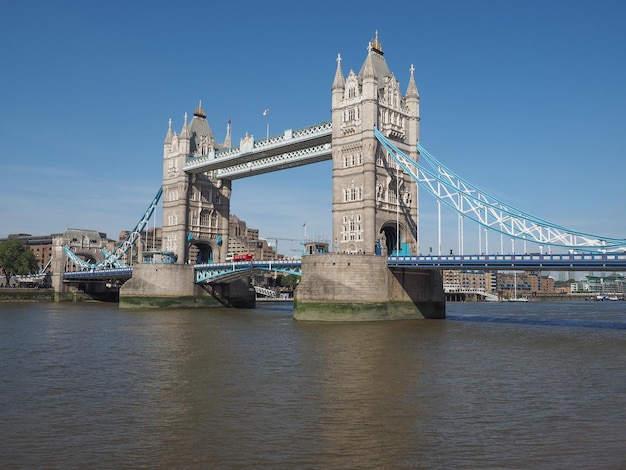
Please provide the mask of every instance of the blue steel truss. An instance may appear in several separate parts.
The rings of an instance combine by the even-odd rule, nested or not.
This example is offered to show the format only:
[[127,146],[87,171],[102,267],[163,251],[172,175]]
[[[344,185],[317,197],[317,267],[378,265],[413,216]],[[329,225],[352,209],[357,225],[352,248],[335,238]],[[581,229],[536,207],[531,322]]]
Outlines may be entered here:
[[460,177],[440,163],[418,143],[417,148],[426,166],[417,163],[400,150],[376,128],[375,136],[387,152],[408,175],[418,182],[420,188],[424,189],[441,202],[462,216],[470,219],[489,230],[503,234],[510,238],[533,242],[542,245],[564,247],[573,250],[593,251],[597,252],[622,251],[626,250],[626,239],[603,237],[569,229],[557,224],[551,223],[525,212],[490,195]]
[[15,277],[20,283],[25,282],[40,282],[44,280],[46,276],[46,271],[50,266],[52,262],[52,258],[50,258],[46,265],[40,268],[38,272],[25,275],[16,275]]
[[68,247],[64,245],[64,251],[74,264],[82,270],[99,270],[101,269],[128,268],[127,264],[121,261],[121,258],[132,248],[139,238],[141,233],[145,228],[151,217],[162,195],[162,187],[161,187],[142,217],[131,232],[127,235],[126,239],[122,242],[110,253],[103,248],[102,251],[105,257],[96,263],[91,263],[82,259],[78,256]]
[[271,260],[267,261],[246,261],[222,263],[210,263],[194,265],[195,277],[195,284],[207,283],[228,282],[243,277],[262,271],[270,271],[301,276],[301,261],[295,260],[288,261],[278,260]]

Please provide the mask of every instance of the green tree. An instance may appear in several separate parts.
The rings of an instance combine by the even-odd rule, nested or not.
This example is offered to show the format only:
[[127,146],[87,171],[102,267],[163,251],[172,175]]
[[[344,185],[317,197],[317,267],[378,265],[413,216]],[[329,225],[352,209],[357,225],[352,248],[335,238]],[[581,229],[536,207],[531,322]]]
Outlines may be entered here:
[[285,276],[281,276],[279,285],[283,287],[288,287],[292,289],[292,291],[296,287],[300,280],[299,276],[293,275],[294,274],[289,274]]
[[24,275],[37,272],[38,268],[38,263],[33,252],[24,245],[20,240],[12,239],[0,243],[0,268],[6,279],[6,285],[8,286],[12,276],[17,275]]

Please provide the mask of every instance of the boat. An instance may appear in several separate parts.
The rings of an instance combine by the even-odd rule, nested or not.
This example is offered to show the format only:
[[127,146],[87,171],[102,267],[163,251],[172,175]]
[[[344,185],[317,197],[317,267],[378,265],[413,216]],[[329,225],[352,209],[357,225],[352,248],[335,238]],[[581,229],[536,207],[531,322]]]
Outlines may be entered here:
[[616,301],[621,300],[615,295],[605,295],[599,294],[596,296],[596,300],[601,301]]
[[517,281],[516,272],[514,272],[514,297],[510,298],[507,299],[508,302],[528,302],[528,298],[523,296],[521,297],[517,297]]

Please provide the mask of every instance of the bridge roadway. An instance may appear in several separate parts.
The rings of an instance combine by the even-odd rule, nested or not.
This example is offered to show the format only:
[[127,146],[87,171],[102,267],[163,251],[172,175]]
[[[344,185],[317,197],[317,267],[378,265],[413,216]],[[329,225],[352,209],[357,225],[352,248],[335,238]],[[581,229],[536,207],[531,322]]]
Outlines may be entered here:
[[[626,272],[626,252],[618,253],[527,254],[483,255],[407,256],[388,256],[388,264],[389,268],[430,269],[449,269],[496,270],[591,271]],[[274,271],[288,274],[301,275],[301,262],[297,260],[271,260],[267,261],[249,261],[199,264],[194,266],[196,283],[228,282],[255,272]],[[132,277],[132,268],[122,268],[120,269],[106,269],[69,272],[64,274],[64,280],[69,281],[118,279]]]
[[327,160],[332,158],[331,150],[332,128],[331,122],[324,122],[310,127],[293,131],[288,129],[281,135],[271,137],[265,140],[255,142],[252,137],[242,139],[240,147],[223,150],[196,157],[188,157],[183,170],[188,173],[195,174],[213,171],[216,178],[231,180]]
[[90,269],[81,271],[65,272],[63,276],[65,281],[74,281],[97,280],[119,279],[130,278],[132,275],[132,267],[127,267],[123,268]]
[[626,252],[619,253],[581,253],[559,254],[500,254],[480,255],[410,256],[388,256],[388,266],[421,269],[430,269],[434,268],[447,269],[504,270],[585,271],[606,271],[617,272],[626,270]]
[[287,274],[301,275],[301,260],[270,260],[268,261],[244,261],[221,263],[207,263],[194,266],[195,278],[195,283],[228,282],[237,279],[245,275],[265,271],[272,271]]

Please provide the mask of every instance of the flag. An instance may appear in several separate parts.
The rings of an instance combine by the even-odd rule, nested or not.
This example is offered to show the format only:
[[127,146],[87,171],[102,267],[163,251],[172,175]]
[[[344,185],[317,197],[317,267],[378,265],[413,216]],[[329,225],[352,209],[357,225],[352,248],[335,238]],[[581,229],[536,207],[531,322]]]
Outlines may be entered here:
[[263,116],[265,116],[269,115],[269,109],[265,109],[263,112]]

